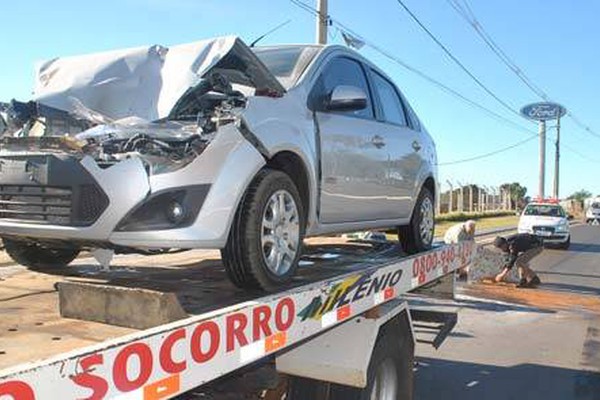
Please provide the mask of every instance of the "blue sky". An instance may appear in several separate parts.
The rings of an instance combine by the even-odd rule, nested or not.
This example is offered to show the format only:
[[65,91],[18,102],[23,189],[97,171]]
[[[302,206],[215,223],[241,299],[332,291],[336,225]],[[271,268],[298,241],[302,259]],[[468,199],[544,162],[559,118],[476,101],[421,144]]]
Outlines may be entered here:
[[[226,34],[236,34],[249,42],[272,27],[288,19],[292,22],[266,39],[262,44],[313,42],[315,36],[314,17],[285,0],[158,0],[48,1],[7,1],[2,8],[3,19],[0,30],[3,55],[0,65],[0,100],[29,99],[33,80],[33,64],[49,58],[148,44],[178,44]],[[496,1],[470,0],[472,9],[489,34],[538,86],[600,134],[600,115],[598,107],[600,53],[598,49],[600,2],[583,1],[511,0]],[[331,16],[405,61],[477,102],[533,131],[537,129],[535,124],[510,114],[478,87],[418,27],[394,0],[363,1],[353,0],[329,0]],[[524,139],[531,133],[500,123],[386,59],[371,49],[366,48],[360,51],[379,65],[393,78],[406,95],[436,141],[440,162],[459,160],[498,149]],[[407,4],[431,30],[481,81],[515,109],[539,99],[503,65],[445,0],[404,0]],[[497,156],[467,163],[440,167],[440,178],[491,186],[517,180],[529,188],[529,194],[537,194],[539,141],[534,140]],[[600,194],[600,181],[594,178],[600,162],[596,149],[600,147],[600,139],[587,133],[566,118],[562,122],[562,140],[580,155],[564,147],[561,165],[561,197],[581,188]],[[554,148],[548,143],[546,193],[551,191]],[[334,30],[330,34],[330,42],[341,43],[341,35]],[[549,138],[554,141],[554,131],[550,131]]]

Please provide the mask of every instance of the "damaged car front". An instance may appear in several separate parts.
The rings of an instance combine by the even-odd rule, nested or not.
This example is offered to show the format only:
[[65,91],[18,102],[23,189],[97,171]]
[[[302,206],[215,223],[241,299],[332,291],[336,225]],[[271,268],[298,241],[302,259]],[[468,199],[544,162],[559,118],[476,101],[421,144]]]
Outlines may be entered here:
[[250,181],[266,163],[245,120],[244,113],[250,96],[281,97],[286,90],[242,41],[234,37],[224,37],[169,48],[155,46],[53,60],[41,66],[38,72],[34,100],[28,103],[10,102],[7,113],[7,127],[0,141],[0,233],[8,253],[16,262],[33,267],[53,267],[67,265],[83,249],[103,248],[123,252],[153,253],[192,248],[222,248],[227,240],[228,230],[239,201]]

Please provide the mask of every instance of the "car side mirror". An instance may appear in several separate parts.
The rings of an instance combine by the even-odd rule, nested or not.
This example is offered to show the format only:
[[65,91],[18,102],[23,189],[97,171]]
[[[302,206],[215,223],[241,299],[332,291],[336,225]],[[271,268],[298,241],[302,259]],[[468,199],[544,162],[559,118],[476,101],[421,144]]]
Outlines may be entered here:
[[344,85],[339,85],[334,88],[326,102],[325,107],[327,111],[357,111],[366,108],[367,104],[367,96],[363,89],[354,86]]
[[573,220],[574,218],[575,217],[571,214],[567,214],[567,219],[569,220]]

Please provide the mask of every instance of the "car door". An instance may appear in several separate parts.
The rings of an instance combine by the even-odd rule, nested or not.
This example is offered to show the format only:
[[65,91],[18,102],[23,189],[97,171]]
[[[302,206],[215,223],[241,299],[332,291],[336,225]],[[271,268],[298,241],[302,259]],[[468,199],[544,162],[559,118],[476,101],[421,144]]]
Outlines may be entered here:
[[[389,218],[382,204],[386,203],[387,191],[385,180],[388,161],[386,144],[378,133],[371,93],[364,67],[359,61],[346,57],[339,56],[332,59],[324,66],[311,92],[309,101],[317,105],[313,107],[318,128],[321,159],[320,184],[320,219],[323,224],[367,221]],[[348,86],[361,89],[367,96],[366,107],[352,111],[329,111],[320,106],[333,92],[335,87]]]
[[389,160],[385,183],[388,188],[384,189],[389,193],[386,203],[382,205],[388,215],[398,218],[407,218],[411,215],[417,181],[419,172],[422,167],[423,160],[420,154],[422,145],[419,133],[411,120],[408,106],[403,100],[394,84],[384,76],[371,68],[370,75],[376,106],[376,114],[379,125],[377,129],[378,134],[383,137],[386,144]]

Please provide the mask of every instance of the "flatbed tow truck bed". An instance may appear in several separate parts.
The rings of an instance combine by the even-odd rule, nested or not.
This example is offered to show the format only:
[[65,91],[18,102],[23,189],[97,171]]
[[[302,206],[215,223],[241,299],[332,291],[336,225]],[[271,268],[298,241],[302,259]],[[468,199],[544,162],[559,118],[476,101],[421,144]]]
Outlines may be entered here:
[[[117,256],[108,271],[100,270],[93,258],[79,258],[68,268],[50,271],[31,271],[19,266],[0,266],[0,399],[26,399],[125,398],[154,399],[170,398],[264,359],[297,348],[343,323],[352,320],[472,262],[476,252],[474,242],[442,247],[411,257],[401,256],[397,244],[351,241],[335,238],[309,239],[294,286],[275,294],[255,293],[237,289],[228,281],[217,251],[194,251],[171,255],[143,256]],[[129,290],[173,294],[185,314],[183,319],[144,329],[63,317],[59,311],[59,292],[56,285],[64,282]],[[85,297],[79,297],[77,301],[86,304]]]

